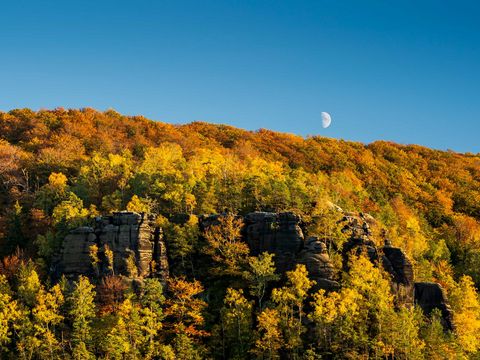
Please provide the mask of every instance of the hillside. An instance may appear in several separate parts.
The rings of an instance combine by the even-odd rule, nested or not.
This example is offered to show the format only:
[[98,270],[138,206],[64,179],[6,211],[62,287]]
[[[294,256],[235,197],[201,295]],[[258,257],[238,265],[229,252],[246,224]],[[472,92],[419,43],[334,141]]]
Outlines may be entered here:
[[[476,291],[480,286],[480,155],[434,150],[415,145],[403,145],[382,141],[365,144],[315,136],[306,138],[267,130],[247,131],[229,126],[197,122],[184,125],[174,125],[152,121],[140,116],[127,117],[110,110],[103,113],[89,108],[78,110],[61,109],[34,111],[27,109],[0,112],[0,256],[5,257],[0,268],[0,303],[15,308],[10,319],[0,311],[0,325],[9,331],[0,329],[0,349],[13,358],[30,346],[28,341],[50,339],[52,348],[65,348],[59,333],[74,334],[68,349],[102,356],[112,350],[97,338],[108,336],[120,345],[110,358],[120,358],[134,347],[137,358],[315,358],[320,354],[325,357],[358,358],[362,356],[409,358],[441,358],[439,353],[475,358],[480,348],[480,302]],[[161,284],[150,279],[146,286],[152,293],[151,298],[132,299],[125,288],[110,308],[100,310],[93,300],[90,308],[73,312],[71,302],[81,289],[89,294],[93,291],[87,277],[79,280],[71,291],[48,283],[52,261],[70,230],[92,223],[97,216],[125,210],[149,214],[165,235],[172,279],[162,296]],[[201,235],[197,219],[203,214],[248,214],[257,211],[298,214],[305,235],[316,235],[336,244],[329,254],[343,286],[337,297],[322,293],[313,294],[301,268],[289,272],[286,284],[271,274],[265,286],[269,298],[264,307],[251,293],[252,279],[244,274],[256,260],[244,263],[250,253],[237,242],[232,248],[218,240],[219,234]],[[411,262],[416,281],[441,283],[453,310],[455,331],[444,331],[435,316],[425,317],[415,308],[398,308],[388,289],[388,276],[361,256],[352,262],[349,276],[342,276],[341,246],[347,241],[338,221],[343,215],[363,213],[373,216],[372,240],[379,247],[387,237],[395,247],[403,249]],[[141,345],[129,343],[125,323],[145,320],[147,308],[153,314],[148,324],[138,325],[138,337],[146,336]],[[27,312],[52,333],[28,332],[13,313]],[[378,330],[379,323],[404,324],[411,320],[410,338],[403,343],[398,329]],[[317,343],[305,340],[305,318],[322,330]],[[224,237],[239,238],[234,217],[222,230]],[[363,329],[354,314],[360,314],[377,319]],[[102,324],[91,322],[94,311],[103,313]],[[58,311],[57,316],[40,318],[40,302],[45,313]],[[184,299],[193,299],[189,309],[177,310]],[[139,329],[159,327],[151,338]],[[356,279],[372,283],[367,291]],[[99,289],[107,285],[90,280]],[[39,344],[39,359],[46,355]],[[226,354],[225,343],[235,349]],[[367,279],[366,268],[374,278]]]

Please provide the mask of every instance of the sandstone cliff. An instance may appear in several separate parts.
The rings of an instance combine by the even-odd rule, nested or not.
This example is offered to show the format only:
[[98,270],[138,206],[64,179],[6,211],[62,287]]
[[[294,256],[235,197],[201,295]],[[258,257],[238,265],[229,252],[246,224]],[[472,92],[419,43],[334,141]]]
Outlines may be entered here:
[[[97,276],[111,274],[130,276],[127,261],[133,260],[138,278],[154,275],[165,280],[168,276],[168,263],[166,255],[166,249],[161,230],[141,214],[130,212],[118,212],[111,215],[97,218],[93,227],[81,227],[71,231],[64,240],[60,252],[56,256],[53,262],[52,272],[54,276],[65,275],[68,279],[81,275]],[[100,263],[96,267],[92,265],[90,250],[93,245],[97,246]],[[113,268],[109,269],[107,258],[105,254],[105,249],[110,249],[113,254]]]

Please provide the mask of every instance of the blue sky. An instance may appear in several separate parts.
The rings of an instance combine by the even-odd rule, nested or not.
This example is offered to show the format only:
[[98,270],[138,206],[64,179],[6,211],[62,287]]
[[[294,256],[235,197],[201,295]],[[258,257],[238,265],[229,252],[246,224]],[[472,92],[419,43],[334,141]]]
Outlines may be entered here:
[[[111,108],[128,115],[142,114],[152,119],[176,123],[184,123],[197,120],[229,124],[248,129],[266,128],[303,135],[319,135],[365,142],[381,139],[473,153],[480,153],[480,1],[405,0],[311,1],[209,1],[120,1],[85,0],[39,1],[2,1],[0,16],[0,111],[16,108],[92,107],[102,110]],[[329,111],[333,120],[331,128],[321,129],[320,111]]]

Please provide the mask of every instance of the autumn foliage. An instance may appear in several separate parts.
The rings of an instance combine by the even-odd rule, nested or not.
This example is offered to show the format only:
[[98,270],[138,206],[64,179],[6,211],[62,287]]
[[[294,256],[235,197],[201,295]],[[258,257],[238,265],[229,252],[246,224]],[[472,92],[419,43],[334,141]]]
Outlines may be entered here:
[[[315,136],[303,137],[266,130],[247,131],[228,126],[196,122],[180,126],[152,121],[140,116],[124,116],[112,110],[60,109],[49,110],[18,109],[0,113],[0,339],[0,358],[152,359],[249,358],[269,359],[366,358],[473,358],[479,354],[480,306],[478,291],[480,284],[480,155],[435,150],[415,145],[400,145],[385,141],[364,144]],[[266,253],[252,258],[239,233],[243,223],[234,215],[256,211],[293,211],[301,215],[308,233],[337,238],[340,247],[341,234],[335,221],[337,206],[348,212],[367,212],[376,219],[376,229],[385,231],[395,246],[402,247],[413,261],[416,280],[440,282],[450,298],[456,329],[454,333],[444,332],[439,316],[425,317],[415,308],[396,308],[388,284],[388,277],[362,257],[353,260],[350,275],[343,277],[341,292],[314,292],[305,267],[300,266],[286,274],[276,274],[272,256]],[[112,271],[97,284],[86,278],[50,284],[48,277],[51,258],[70,229],[90,223],[97,215],[125,209],[153,214],[166,235],[172,276],[166,285],[150,278],[141,292]],[[198,216],[215,213],[226,215],[200,235]],[[189,215],[188,223],[175,222],[176,215]]]

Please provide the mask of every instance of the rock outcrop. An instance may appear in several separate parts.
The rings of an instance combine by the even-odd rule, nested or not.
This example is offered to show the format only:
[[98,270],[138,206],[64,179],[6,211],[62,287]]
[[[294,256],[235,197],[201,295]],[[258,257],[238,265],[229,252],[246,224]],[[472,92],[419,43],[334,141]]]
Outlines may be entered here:
[[275,254],[275,259],[277,270],[280,274],[293,269],[296,263],[296,257],[303,247],[304,243],[304,236],[300,224],[300,217],[290,212],[281,213],[256,212],[245,215],[244,222],[244,237],[250,248],[253,255],[258,255],[263,252],[269,252]]
[[336,272],[328,255],[326,243],[317,237],[313,236],[306,240],[303,248],[297,256],[297,262],[305,265],[311,279],[315,281],[314,291],[318,289],[324,289],[329,291],[338,290],[340,286],[336,280]]
[[60,249],[60,253],[55,256],[52,262],[53,263],[51,271],[52,275],[56,278],[58,278],[62,275],[69,277],[74,277],[80,275],[86,275],[91,274],[93,270],[89,253],[90,253],[90,247],[96,244],[96,235],[93,228],[89,227],[81,227],[71,231],[65,238]]
[[396,296],[397,302],[401,304],[413,305],[415,293],[413,267],[411,262],[403,251],[402,249],[393,247],[387,239],[380,251],[382,255],[382,264],[385,269],[392,277],[391,284],[393,292]]
[[[249,246],[252,255],[257,256],[264,252],[273,253],[276,267],[277,273],[282,274],[293,269],[297,263],[305,264],[312,279],[316,281],[317,287],[332,290],[338,289],[339,285],[336,279],[335,270],[326,251],[325,241],[316,237],[310,237],[305,242],[303,231],[301,227],[301,217],[291,212],[275,213],[267,212],[252,212],[243,217],[244,226],[242,230],[243,238]],[[204,231],[210,226],[218,224],[218,217],[223,215],[212,215],[200,217],[200,232]]]
[[443,289],[440,284],[429,282],[419,282],[415,284],[415,302],[423,311],[426,315],[430,315],[436,308],[440,311],[442,322],[445,329],[453,330],[453,313],[448,303]]
[[[317,282],[316,287],[328,290],[337,290],[340,286],[337,280],[338,275],[331,262],[327,252],[327,244],[329,239],[320,239],[314,236],[304,239],[300,217],[292,213],[271,213],[257,212],[246,215],[244,219],[245,224],[244,233],[245,239],[254,255],[267,251],[275,254],[277,269],[279,273],[292,269],[298,263],[304,264],[307,268],[310,277]],[[373,240],[370,228],[375,222],[374,218],[367,214],[359,214],[347,213],[340,221],[343,225],[342,232],[347,233],[349,238],[342,248],[343,271],[348,271],[348,257],[350,253],[365,253],[373,263],[381,265],[391,276],[391,286],[398,305],[412,306],[416,302],[428,316],[435,309],[439,309],[446,329],[452,329],[452,314],[446,298],[439,284],[431,283],[415,283],[412,263],[402,249],[393,246],[383,233],[384,246],[377,246]]]
[[430,315],[435,308],[440,311],[444,328],[449,330],[453,330],[453,314],[449,305],[446,297],[442,288],[439,283],[419,282],[415,282],[412,263],[402,249],[393,247],[390,240],[386,239],[385,233],[383,233],[384,241],[384,247],[377,247],[371,239],[371,234],[369,224],[373,219],[362,214],[357,217],[351,214],[340,220],[346,223],[341,231],[350,232],[350,239],[344,244],[342,252],[344,263],[344,270],[346,270],[348,254],[353,251],[357,253],[364,252],[367,254],[371,261],[381,263],[383,267],[391,276],[391,281],[392,291],[395,296],[398,305],[413,306],[414,303],[421,307],[423,311],[426,315]]
[[[53,261],[52,272],[57,275],[62,274],[71,278],[81,275],[104,275],[112,272],[117,275],[131,276],[127,263],[127,259],[133,259],[138,277],[145,277],[154,274],[164,279],[168,276],[168,264],[165,246],[162,237],[161,229],[155,226],[141,214],[130,212],[116,212],[111,215],[96,218],[94,227],[81,227],[70,232],[64,240],[60,252]],[[97,269],[98,273],[96,274],[90,256],[90,249],[91,245],[97,245],[100,262]],[[113,271],[109,269],[105,251],[107,247],[113,252]]]
[[395,296],[398,305],[414,306],[414,277],[412,264],[402,249],[393,247],[388,239],[384,239],[385,246],[381,247],[377,246],[371,237],[370,224],[374,221],[371,216],[364,214],[355,215],[350,214],[339,221],[345,223],[341,231],[349,234],[349,239],[343,246],[342,250],[343,270],[348,272],[348,262],[349,256],[352,252],[356,254],[365,253],[372,262],[381,264],[386,271],[391,275],[391,283],[392,291]]
[[[65,238],[60,252],[53,263],[52,272],[58,276],[62,273],[68,277],[75,277],[79,275],[107,275],[110,271],[105,253],[107,247],[113,251],[113,272],[118,275],[132,276],[126,259],[133,259],[139,277],[154,276],[166,280],[168,276],[168,263],[165,244],[163,240],[162,230],[140,214],[129,212],[119,212],[111,215],[97,218],[94,227],[81,227],[72,231]],[[305,240],[300,217],[292,212],[279,213],[255,212],[246,215],[243,219],[244,225],[242,232],[244,240],[249,246],[252,255],[258,255],[264,252],[274,253],[277,273],[283,274],[294,268],[296,264],[305,264],[311,278],[315,280],[317,289],[321,288],[330,291],[339,289],[338,276],[340,269],[335,269],[327,253],[327,244],[332,245],[332,239],[321,239],[312,235]],[[343,224],[342,232],[349,234],[349,239],[342,246],[343,271],[348,271],[348,258],[351,253],[365,253],[373,263],[383,267],[391,276],[391,286],[398,305],[412,306],[416,302],[428,316],[435,308],[440,310],[445,328],[452,329],[452,313],[440,285],[435,283],[415,283],[412,264],[404,252],[399,248],[393,247],[388,239],[384,239],[384,246],[377,246],[373,240],[370,226],[375,220],[367,214],[354,214],[348,213],[338,222]],[[200,216],[200,232],[204,231],[210,226],[218,224],[218,218],[224,215]],[[93,244],[98,246],[100,263],[95,274],[90,257],[90,248]]]

